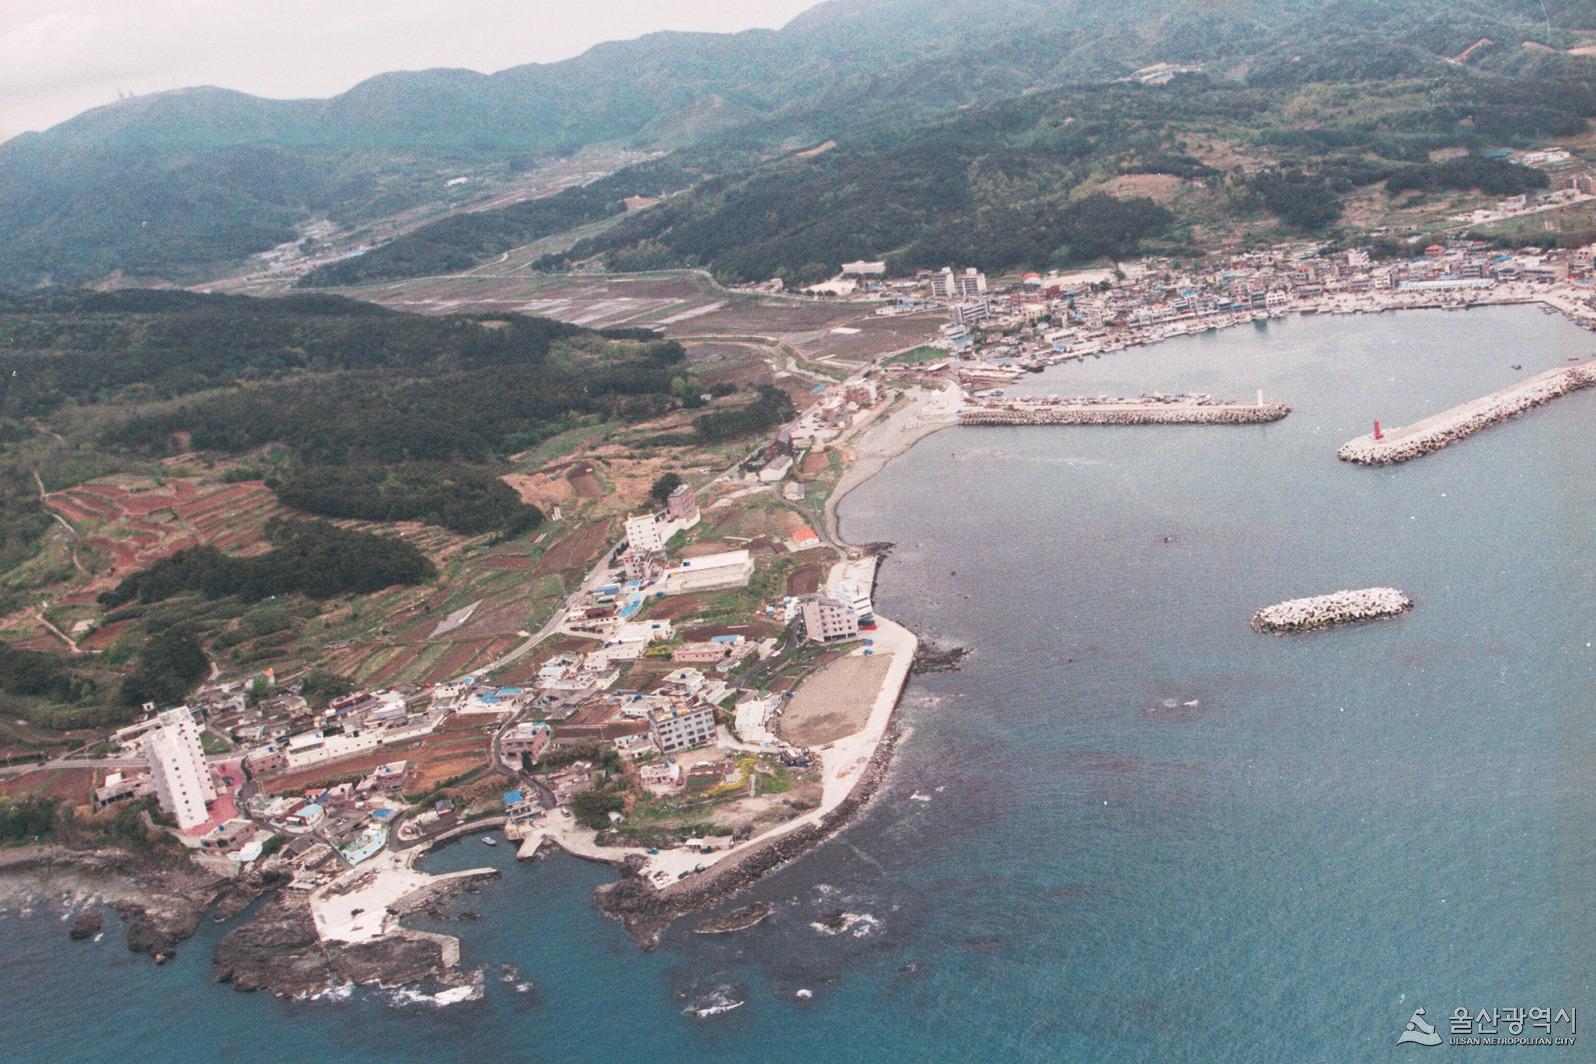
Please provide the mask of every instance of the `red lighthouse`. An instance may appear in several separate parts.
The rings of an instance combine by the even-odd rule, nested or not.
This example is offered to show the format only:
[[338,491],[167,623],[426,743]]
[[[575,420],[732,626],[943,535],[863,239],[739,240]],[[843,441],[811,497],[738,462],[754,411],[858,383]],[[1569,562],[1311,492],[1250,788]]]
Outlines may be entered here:
[[1375,441],[1380,441],[1383,437],[1381,426],[1379,420],[1374,421],[1373,437]]

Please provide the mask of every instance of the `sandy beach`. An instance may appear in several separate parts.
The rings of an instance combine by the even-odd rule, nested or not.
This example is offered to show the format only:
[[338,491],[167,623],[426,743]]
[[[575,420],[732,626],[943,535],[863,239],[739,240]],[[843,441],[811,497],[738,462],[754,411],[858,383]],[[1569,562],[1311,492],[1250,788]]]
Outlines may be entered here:
[[847,464],[825,506],[826,533],[833,542],[842,543],[837,526],[837,506],[849,493],[881,471],[890,460],[907,452],[916,442],[937,431],[957,424],[958,412],[964,404],[963,391],[951,380],[938,389],[917,388],[907,392],[887,412],[855,431],[851,439],[846,436],[836,444],[845,449]]

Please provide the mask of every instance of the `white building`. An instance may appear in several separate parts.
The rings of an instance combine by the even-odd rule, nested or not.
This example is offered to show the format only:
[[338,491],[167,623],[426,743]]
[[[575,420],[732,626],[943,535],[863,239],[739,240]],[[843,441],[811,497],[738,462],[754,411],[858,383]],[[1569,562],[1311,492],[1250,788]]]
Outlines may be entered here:
[[759,480],[764,483],[775,483],[781,481],[791,470],[793,466],[793,459],[786,455],[780,455],[769,462],[759,473]]
[[962,274],[955,274],[952,269],[946,267],[931,279],[933,297],[950,300],[973,300],[985,294],[988,289],[987,279],[984,274],[972,267],[966,268]]
[[805,598],[802,605],[802,617],[807,638],[813,641],[831,642],[857,637],[859,630],[858,616],[846,603],[824,595],[816,595]]
[[654,740],[662,754],[667,755],[708,745],[715,739],[715,724],[712,706],[702,703],[695,703],[689,706],[654,709],[648,717]]
[[967,326],[973,323],[989,319],[991,315],[989,302],[983,298],[957,303],[950,307],[950,317],[951,323],[960,326]]
[[780,710],[781,700],[780,695],[768,695],[762,698],[747,699],[736,704],[733,727],[738,737],[744,742],[758,744],[773,744],[777,738],[769,731],[769,720]]
[[873,605],[869,594],[861,590],[856,584],[839,584],[838,591],[838,596],[854,613],[860,624],[874,624]]
[[662,550],[663,540],[659,524],[653,513],[628,518],[625,526],[628,545],[634,551],[646,553]]
[[886,271],[886,261],[859,260],[842,264],[842,271],[843,275],[866,276],[883,276]]
[[619,642],[641,642],[668,641],[674,636],[674,624],[668,619],[654,619],[641,621],[623,622],[617,625],[612,640]]
[[159,714],[158,726],[145,733],[142,746],[161,809],[175,817],[180,829],[186,830],[205,823],[210,817],[205,803],[216,799],[217,793],[205,760],[198,729],[188,708],[181,707]]
[[754,572],[754,562],[748,550],[744,549],[681,560],[679,565],[665,571],[660,580],[660,587],[665,595],[674,595],[744,586],[748,584]]

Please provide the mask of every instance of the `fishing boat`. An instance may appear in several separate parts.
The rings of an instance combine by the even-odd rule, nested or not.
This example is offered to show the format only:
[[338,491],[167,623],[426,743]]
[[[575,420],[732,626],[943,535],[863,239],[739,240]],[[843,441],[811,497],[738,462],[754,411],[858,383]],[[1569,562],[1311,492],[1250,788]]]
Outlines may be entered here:
[[481,841],[486,845],[491,846],[495,846],[498,844],[498,840],[490,835],[488,836],[484,836]]

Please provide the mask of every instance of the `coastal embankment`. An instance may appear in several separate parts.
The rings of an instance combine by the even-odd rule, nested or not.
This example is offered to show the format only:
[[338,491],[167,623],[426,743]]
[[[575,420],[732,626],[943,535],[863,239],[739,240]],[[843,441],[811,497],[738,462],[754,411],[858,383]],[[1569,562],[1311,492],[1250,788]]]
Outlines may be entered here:
[[1132,401],[1052,400],[1016,400],[968,406],[958,414],[958,424],[967,426],[1100,425],[1211,424],[1249,424],[1273,422],[1286,417],[1292,409],[1287,405],[1276,403],[1243,403],[1184,400],[1171,401],[1152,397]]
[[1373,587],[1285,601],[1258,611],[1251,620],[1251,627],[1262,633],[1284,633],[1314,630],[1352,622],[1398,615],[1412,608],[1413,602],[1405,593],[1391,587]]
[[886,776],[901,733],[894,720],[879,740],[862,773],[843,799],[817,820],[785,831],[776,837],[734,853],[697,876],[661,889],[653,886],[646,877],[644,861],[634,855],[622,866],[625,874],[621,880],[597,889],[600,910],[621,922],[633,939],[645,949],[653,949],[665,928],[680,917],[717,905],[752,885],[773,870],[800,857],[841,829],[871,798]]
[[869,716],[860,730],[814,749],[823,776],[820,806],[719,853],[702,855],[683,850],[666,850],[660,853],[587,846],[556,830],[545,837],[576,855],[607,860],[620,866],[624,878],[597,890],[599,909],[622,922],[635,941],[646,949],[656,945],[661,932],[678,917],[718,904],[746,888],[771,871],[799,857],[841,829],[872,796],[887,773],[900,734],[895,713],[919,644],[909,630],[877,614],[877,626],[870,649],[872,655],[891,659],[870,706]]
[[1512,386],[1454,407],[1410,425],[1358,437],[1344,444],[1337,453],[1340,460],[1365,465],[1383,465],[1405,462],[1439,450],[1482,430],[1575,391],[1596,385],[1596,365],[1585,364],[1544,372]]

